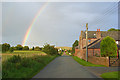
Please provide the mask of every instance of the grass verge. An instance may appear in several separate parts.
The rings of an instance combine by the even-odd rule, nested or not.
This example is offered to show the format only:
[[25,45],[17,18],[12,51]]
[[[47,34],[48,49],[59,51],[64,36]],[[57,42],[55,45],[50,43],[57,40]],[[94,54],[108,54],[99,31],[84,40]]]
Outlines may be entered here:
[[81,59],[76,56],[72,56],[72,58],[80,64],[84,66],[88,66],[101,67],[107,67],[103,65],[99,65],[93,64],[89,62],[87,62]]
[[42,69],[50,62],[58,56],[47,56],[49,55],[45,56],[39,56],[37,55],[36,57],[36,55],[32,57],[24,57],[16,56],[16,55],[12,57],[7,60],[3,63],[2,64],[2,78],[6,79],[7,78],[19,78],[19,80],[23,78],[27,79],[31,78],[36,74]]
[[100,76],[105,80],[120,80],[120,71],[114,71],[116,72],[110,72],[104,73]]

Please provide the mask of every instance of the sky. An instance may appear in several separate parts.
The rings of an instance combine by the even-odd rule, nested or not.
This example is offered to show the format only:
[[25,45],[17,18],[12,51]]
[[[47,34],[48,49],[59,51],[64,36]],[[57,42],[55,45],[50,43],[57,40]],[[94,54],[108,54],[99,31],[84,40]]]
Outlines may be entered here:
[[[40,14],[37,18],[33,25],[29,36],[25,44],[26,45],[31,47],[36,46],[42,46],[46,43],[48,43],[52,45],[61,46],[67,46],[71,47],[75,40],[78,40],[81,30],[85,31],[86,27],[86,23],[88,23],[88,30],[91,31],[95,31],[98,29],[100,29],[102,31],[106,31],[111,28],[118,28],[118,6],[117,2],[48,2],[44,9],[42,10]],[[44,2],[3,2],[2,5],[2,43],[8,43],[12,45],[12,46],[16,46],[18,44],[22,44],[23,41],[27,30],[32,22],[34,18],[42,6],[43,6]]]

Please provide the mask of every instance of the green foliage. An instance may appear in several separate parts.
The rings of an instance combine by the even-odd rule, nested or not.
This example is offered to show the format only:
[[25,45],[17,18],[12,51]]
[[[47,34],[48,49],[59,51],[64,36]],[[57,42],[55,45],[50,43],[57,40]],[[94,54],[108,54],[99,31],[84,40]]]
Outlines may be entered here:
[[55,46],[49,46],[51,45],[48,44],[44,45],[44,46],[42,50],[44,52],[48,54],[49,55],[57,55],[58,53],[58,49],[56,48],[53,47]]
[[73,43],[72,48],[72,53],[75,53],[75,47],[78,46],[79,41],[77,40]]
[[19,44],[14,48],[17,50],[22,50],[23,48],[23,46]]
[[37,45],[34,49],[34,50],[39,51],[40,49],[39,45],[38,47]]
[[[21,60],[16,62],[14,62],[13,59],[12,60],[10,59],[9,59],[2,64],[2,78],[31,78],[36,74],[51,61],[57,56],[33,56],[31,57],[23,57],[25,58],[21,57]],[[14,60],[18,60],[19,59],[18,55],[17,57],[13,56],[12,58],[13,58],[17,58],[15,59]]]
[[120,31],[120,29],[110,28],[112,29],[107,30],[110,31]]
[[24,50],[29,50],[29,47],[28,46],[24,46],[23,49]]
[[102,57],[111,56],[117,56],[117,45],[114,39],[108,36],[106,37],[102,40],[100,44],[101,54]]
[[3,53],[9,51],[10,47],[10,44],[5,43],[3,44],[2,45],[2,51]]
[[10,50],[8,51],[13,52],[14,51],[14,47],[10,47]]
[[21,61],[21,57],[18,55],[19,56],[14,55],[14,56],[7,60],[12,63],[17,63]]
[[33,51],[34,49],[34,45],[32,49]]

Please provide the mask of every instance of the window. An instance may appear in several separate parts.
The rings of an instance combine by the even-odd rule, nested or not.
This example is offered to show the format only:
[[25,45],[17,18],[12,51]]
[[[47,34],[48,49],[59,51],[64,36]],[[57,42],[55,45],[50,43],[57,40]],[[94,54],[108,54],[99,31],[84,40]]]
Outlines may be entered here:
[[90,42],[92,40],[88,40],[90,44]]

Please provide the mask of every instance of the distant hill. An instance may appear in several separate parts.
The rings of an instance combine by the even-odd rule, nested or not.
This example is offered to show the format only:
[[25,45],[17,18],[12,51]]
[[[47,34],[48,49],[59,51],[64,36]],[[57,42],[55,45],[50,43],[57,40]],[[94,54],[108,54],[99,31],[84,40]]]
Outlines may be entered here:
[[72,47],[55,47],[59,49],[59,48],[63,49],[72,50]]

